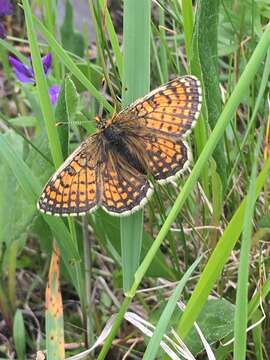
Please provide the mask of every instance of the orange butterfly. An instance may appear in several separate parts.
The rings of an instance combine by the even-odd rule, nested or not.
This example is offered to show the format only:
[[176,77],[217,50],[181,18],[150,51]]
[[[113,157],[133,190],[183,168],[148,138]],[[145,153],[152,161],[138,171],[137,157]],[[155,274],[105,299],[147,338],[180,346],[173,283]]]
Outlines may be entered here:
[[88,212],[93,212],[99,206],[112,215],[128,215],[140,209],[147,201],[153,192],[153,187],[149,178],[155,179],[159,183],[165,183],[175,178],[187,168],[190,158],[190,152],[187,144],[184,140],[194,126],[199,115],[202,101],[200,82],[193,76],[184,76],[175,79],[149,93],[126,108],[107,121],[98,121],[97,126],[97,132],[93,135],[88,137],[66,160],[49,181],[43,190],[37,205],[40,210],[46,214],[68,216],[84,215]]

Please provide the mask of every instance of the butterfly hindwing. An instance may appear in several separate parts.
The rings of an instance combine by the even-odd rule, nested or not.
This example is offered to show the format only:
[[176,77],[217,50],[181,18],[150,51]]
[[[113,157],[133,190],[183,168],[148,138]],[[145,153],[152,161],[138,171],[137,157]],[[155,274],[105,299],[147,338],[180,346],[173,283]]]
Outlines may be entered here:
[[101,123],[96,134],[89,137],[74,151],[52,177],[44,188],[38,203],[38,208],[45,213],[55,215],[82,215],[95,210],[98,205],[112,215],[127,215],[141,208],[153,192],[152,186],[148,179],[148,175],[161,183],[167,182],[182,173],[188,165],[190,157],[189,149],[184,139],[189,134],[199,115],[202,101],[200,82],[194,76],[184,76],[175,79],[160,87],[135,102],[106,122]]
[[188,146],[186,142],[179,139],[171,138],[167,137],[159,137],[151,136],[153,137],[144,140],[145,147],[148,160],[148,166],[149,172],[154,178],[154,179],[160,183],[164,183],[172,180],[177,177],[186,170],[191,158],[191,154]]
[[99,205],[107,212],[113,215],[128,215],[142,207],[150,197],[153,191],[151,185],[147,180],[146,176],[142,174],[134,168],[129,165],[126,160],[111,150],[107,155],[107,161],[103,166],[101,172],[102,176],[101,180],[102,184],[102,193]]

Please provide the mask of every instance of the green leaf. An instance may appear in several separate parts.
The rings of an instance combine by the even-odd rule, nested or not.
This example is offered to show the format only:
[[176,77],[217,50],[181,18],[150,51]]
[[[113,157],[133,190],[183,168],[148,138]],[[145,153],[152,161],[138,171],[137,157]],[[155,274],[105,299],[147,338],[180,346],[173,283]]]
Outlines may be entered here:
[[[182,337],[185,337],[189,331],[192,325],[198,316],[217,279],[218,279],[225,264],[230,255],[233,248],[241,233],[243,227],[245,210],[247,202],[247,197],[241,203],[228,225],[224,231],[208,261],[207,265],[201,275],[198,283],[188,303],[184,313],[179,323],[178,330]],[[270,157],[266,162],[262,170],[256,180],[256,185],[255,189],[256,193],[255,197],[258,197],[261,190],[267,179],[270,168]]]
[[82,58],[83,58],[84,54],[84,41],[83,36],[79,33],[74,31],[73,18],[73,8],[70,2],[70,0],[66,0],[66,9],[65,14],[64,21],[61,27],[60,26],[61,39],[63,47],[70,52],[75,54]]
[[[201,330],[208,343],[212,344],[222,339],[233,331],[234,323],[235,306],[228,301],[224,299],[209,299],[205,304],[200,315],[197,320],[197,323]],[[191,350],[193,354],[197,354],[204,349],[203,345],[197,331],[193,328],[185,340],[187,347]]]
[[74,120],[76,112],[77,112],[78,108],[79,96],[78,94],[75,86],[74,83],[69,76],[68,76],[65,81],[65,95],[66,109],[68,117],[68,120],[69,122]]
[[[23,240],[22,247],[26,236],[26,229],[32,221],[34,214],[34,208],[20,195],[22,195],[16,179],[13,175],[12,171],[8,165],[1,160],[0,165],[0,173],[6,175],[0,177],[0,229],[1,227],[0,236],[0,244],[5,243],[8,248],[13,240]],[[7,139],[12,143],[14,149],[20,157],[22,162],[23,150],[23,143],[22,138],[18,136],[11,131],[1,135]],[[11,202],[13,206],[10,206]]]
[[13,126],[24,127],[33,127],[37,126],[37,121],[36,117],[32,116],[21,116],[14,118],[10,118],[9,121]]
[[57,131],[55,127],[54,118],[54,113],[51,102],[49,97],[47,80],[44,71],[39,48],[36,34],[34,28],[33,19],[31,9],[28,0],[23,0],[23,7],[25,15],[26,24],[31,53],[31,56],[36,84],[41,108],[47,132],[49,143],[54,164],[57,167],[61,165],[63,159],[61,151],[61,147],[59,137]]
[[67,158],[68,154],[68,141],[69,135],[68,116],[66,102],[66,82],[67,81],[63,80],[61,86],[55,111],[55,116],[56,124],[59,123],[63,123],[62,125],[58,126],[58,131],[62,150],[64,159],[65,158]]
[[[211,128],[213,129],[221,112],[221,98],[219,86],[218,61],[217,46],[218,17],[219,15],[219,0],[199,0],[198,3],[192,41],[192,50],[190,62],[190,66],[193,73],[202,79],[203,88],[204,102],[203,113]],[[224,148],[223,141],[220,141],[213,154],[213,156],[217,164],[217,170],[223,182],[223,187],[225,187],[226,179],[226,162],[224,154]],[[199,147],[199,151],[203,145],[202,143]],[[198,128],[202,127],[201,123]],[[195,141],[199,141],[197,137]]]
[[17,356],[18,360],[24,360],[25,358],[26,352],[25,354],[26,348],[26,342],[25,331],[24,322],[22,314],[22,310],[18,309],[17,310],[14,317],[13,330],[13,334]]

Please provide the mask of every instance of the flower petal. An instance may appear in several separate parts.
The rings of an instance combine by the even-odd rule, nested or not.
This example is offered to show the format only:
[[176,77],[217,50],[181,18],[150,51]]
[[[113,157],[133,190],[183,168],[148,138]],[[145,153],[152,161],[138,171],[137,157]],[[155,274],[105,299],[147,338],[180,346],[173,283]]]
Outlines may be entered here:
[[48,73],[51,67],[52,61],[52,55],[53,54],[49,53],[47,55],[42,58],[43,67],[44,69],[45,75],[48,75]]
[[32,68],[25,65],[14,57],[13,56],[9,56],[9,61],[13,68],[15,72],[16,76],[18,80],[24,83],[35,83],[34,75],[33,70]]
[[12,14],[13,10],[12,4],[11,4],[10,0],[0,0],[0,16],[7,16]]
[[54,85],[52,85],[49,89],[49,94],[51,102],[54,105],[56,103],[60,92],[60,86],[56,84]]

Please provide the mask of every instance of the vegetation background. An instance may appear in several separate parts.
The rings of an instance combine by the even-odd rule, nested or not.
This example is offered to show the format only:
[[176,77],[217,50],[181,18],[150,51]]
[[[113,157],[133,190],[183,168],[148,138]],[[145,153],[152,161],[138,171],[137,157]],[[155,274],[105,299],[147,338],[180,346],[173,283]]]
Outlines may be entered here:
[[[269,200],[269,115],[270,29],[268,25],[270,14],[270,0],[166,0],[126,0],[122,1],[88,0],[89,18],[80,33],[74,30],[73,19],[77,4],[66,1],[63,23],[59,22],[57,0],[13,2],[13,15],[2,19],[8,36],[0,41],[0,131],[0,355],[2,359],[41,359],[46,355],[47,359],[80,358],[99,359],[268,359],[270,350],[269,337],[269,247],[270,225]],[[86,135],[95,132],[95,115],[109,117],[116,110],[171,79],[189,72],[201,79],[203,89],[203,109],[197,125],[189,140],[194,160],[189,170],[177,183],[155,188],[155,194],[143,211],[122,219],[112,217],[100,210],[83,218],[61,219],[43,215],[36,210],[36,202],[43,186],[53,172]],[[31,54],[35,84],[22,84],[16,77],[8,59],[11,54],[28,66]],[[49,52],[53,53],[53,65],[49,76],[45,77],[41,57]],[[57,104],[51,105],[48,89],[53,83],[61,86]],[[90,21],[94,30],[94,43],[90,41],[88,29]],[[60,122],[67,122],[69,126],[55,126]],[[195,320],[200,330],[193,326]]]

